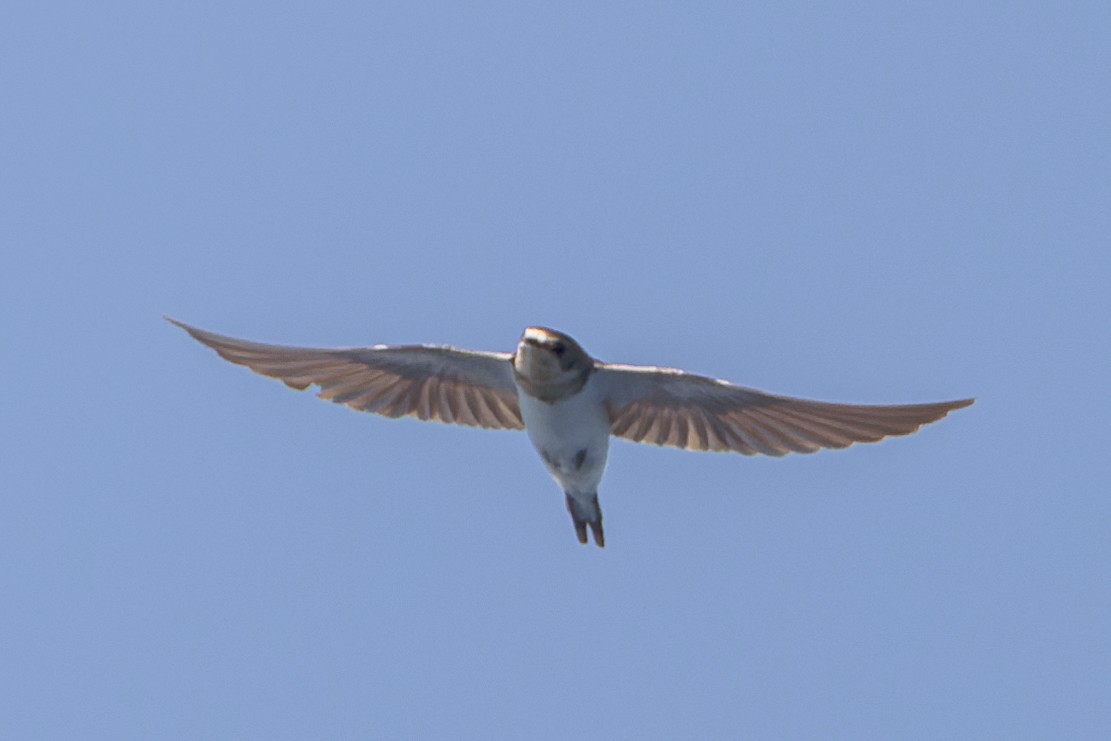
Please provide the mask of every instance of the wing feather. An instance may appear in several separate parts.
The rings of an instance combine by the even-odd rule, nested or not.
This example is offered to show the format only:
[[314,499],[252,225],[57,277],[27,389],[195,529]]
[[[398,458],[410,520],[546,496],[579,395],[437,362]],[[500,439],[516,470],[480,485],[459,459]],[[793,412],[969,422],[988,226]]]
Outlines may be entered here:
[[760,453],[779,457],[789,452],[809,453],[824,448],[843,448],[857,442],[874,442],[889,436],[909,434],[959,408],[972,404],[974,399],[904,405],[860,405],[823,402],[776,395],[673,369],[596,363],[596,372],[604,386],[612,434],[632,441],[700,450],[729,450],[748,455]]
[[279,379],[292,388],[302,390],[311,385],[319,386],[319,398],[390,417],[414,416],[420,419],[490,428],[523,429],[510,354],[464,350],[450,347],[427,345],[324,349],[281,346],[247,341],[208,332],[168,318],[172,322],[231,362],[246,366],[261,374]]

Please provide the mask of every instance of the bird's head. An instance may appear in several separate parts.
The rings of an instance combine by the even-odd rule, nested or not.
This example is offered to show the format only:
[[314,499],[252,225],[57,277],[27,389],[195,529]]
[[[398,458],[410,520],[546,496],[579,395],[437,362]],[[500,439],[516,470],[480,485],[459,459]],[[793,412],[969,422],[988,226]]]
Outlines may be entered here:
[[556,330],[540,327],[528,327],[519,340],[514,358],[514,367],[518,376],[538,384],[579,384],[593,367],[593,360],[573,338]]

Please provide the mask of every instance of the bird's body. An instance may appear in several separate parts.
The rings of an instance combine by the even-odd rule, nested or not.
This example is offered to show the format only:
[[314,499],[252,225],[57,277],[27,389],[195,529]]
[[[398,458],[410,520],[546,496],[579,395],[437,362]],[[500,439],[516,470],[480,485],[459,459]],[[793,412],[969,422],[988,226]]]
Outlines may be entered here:
[[605,404],[605,384],[594,370],[593,362],[585,362],[588,356],[567,337],[538,327],[526,331],[514,357],[515,381],[518,387],[520,409],[526,432],[549,472],[564,491],[568,509],[580,541],[586,543],[586,526],[590,527],[598,546],[604,544],[597,490],[605,470],[610,432],[609,416]]
[[972,404],[972,399],[911,405],[858,405],[827,403],[774,395],[674,369],[608,364],[595,360],[567,335],[541,326],[526,329],[513,354],[476,351],[433,345],[324,349],[288,347],[251,342],[214,334],[171,320],[225,358],[301,389],[318,384],[320,397],[390,417],[413,416],[421,419],[492,428],[524,429],[551,475],[563,490],[578,540],[586,544],[588,528],[598,546],[605,545],[597,491],[605,470],[610,436],[689,449],[775,455],[841,447],[909,433],[955,409]]
[[522,417],[530,440],[554,478],[566,491],[591,492],[596,490],[602,478],[608,452],[609,424],[601,391],[601,385],[596,378],[591,378],[582,391],[571,398],[548,403],[522,394],[520,402]]

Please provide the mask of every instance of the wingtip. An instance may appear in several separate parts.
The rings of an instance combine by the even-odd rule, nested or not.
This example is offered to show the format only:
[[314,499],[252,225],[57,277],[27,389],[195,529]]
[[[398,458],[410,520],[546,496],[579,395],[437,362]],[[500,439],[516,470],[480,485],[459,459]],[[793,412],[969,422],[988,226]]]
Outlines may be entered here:
[[194,339],[203,344],[215,350],[223,357],[230,360],[218,346],[221,341],[235,341],[230,338],[207,331],[175,319],[165,314],[162,318],[181,329]]
[[192,325],[185,323],[167,315],[163,315],[164,319],[184,331],[192,337],[202,343],[211,345],[208,338],[214,338],[219,336],[201,329]]
[[162,318],[166,321],[184,330],[189,331],[193,328],[192,327],[168,315],[163,314]]

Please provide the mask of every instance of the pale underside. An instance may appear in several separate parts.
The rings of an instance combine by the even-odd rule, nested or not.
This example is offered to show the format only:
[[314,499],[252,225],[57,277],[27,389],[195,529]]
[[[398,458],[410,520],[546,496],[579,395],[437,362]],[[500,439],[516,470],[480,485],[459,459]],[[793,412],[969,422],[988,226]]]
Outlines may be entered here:
[[[830,403],[780,396],[673,369],[598,363],[593,370],[608,414],[611,434],[633,441],[696,450],[728,451],[779,456],[791,452],[810,453],[822,448],[843,448],[855,442],[874,442],[888,436],[908,434],[958,408],[972,404],[972,399],[921,404],[865,405]],[[214,334],[171,320],[226,359],[300,389],[318,385],[318,397],[389,417],[413,416],[425,420],[490,428],[523,429],[511,354],[426,345],[325,349],[292,347],[251,342]]]

